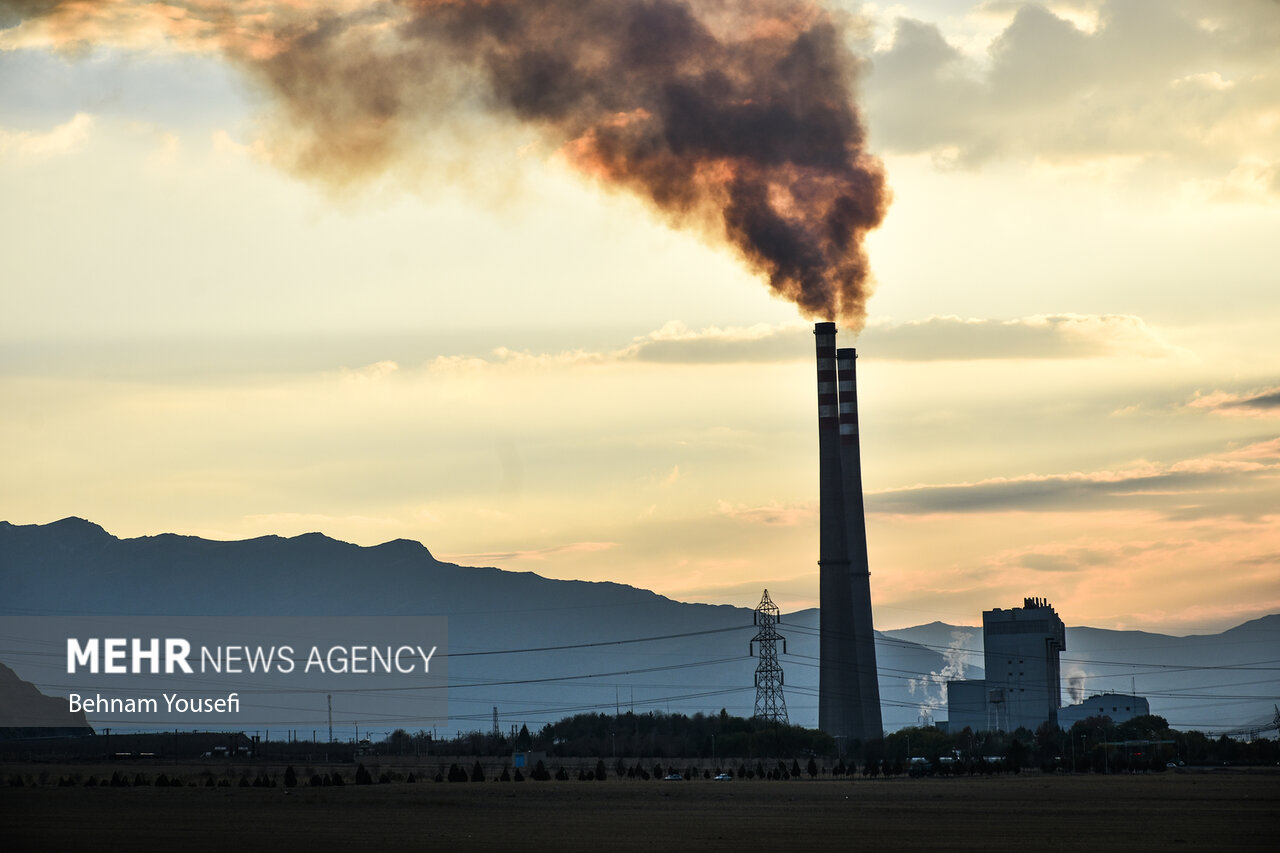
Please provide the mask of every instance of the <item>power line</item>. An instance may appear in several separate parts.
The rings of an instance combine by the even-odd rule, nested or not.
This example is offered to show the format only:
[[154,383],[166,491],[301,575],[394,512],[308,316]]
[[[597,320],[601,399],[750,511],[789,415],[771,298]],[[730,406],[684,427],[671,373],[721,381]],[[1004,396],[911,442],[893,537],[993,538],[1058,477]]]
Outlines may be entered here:
[[714,629],[629,639],[602,641],[554,646],[536,647],[496,650],[482,650],[456,653],[452,652],[448,653],[448,657],[461,657],[527,653],[532,652],[555,651],[640,643],[708,635],[743,630],[749,626],[743,625]]

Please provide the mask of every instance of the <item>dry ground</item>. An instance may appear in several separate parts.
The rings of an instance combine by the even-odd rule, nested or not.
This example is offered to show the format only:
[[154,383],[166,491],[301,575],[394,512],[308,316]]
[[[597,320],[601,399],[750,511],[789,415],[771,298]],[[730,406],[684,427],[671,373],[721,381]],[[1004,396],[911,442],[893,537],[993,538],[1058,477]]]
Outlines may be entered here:
[[[264,849],[311,851],[333,850],[520,849],[526,850],[753,849],[776,844],[780,849],[961,850],[1070,850],[1074,853],[1167,849],[1190,850],[1280,850],[1280,773],[1222,771],[1130,776],[1044,776],[1037,774],[988,778],[827,781],[647,782],[613,779],[604,782],[428,783],[318,788],[108,788],[6,787],[0,790],[0,846],[7,850],[232,851]],[[43,767],[56,780],[56,767]]]

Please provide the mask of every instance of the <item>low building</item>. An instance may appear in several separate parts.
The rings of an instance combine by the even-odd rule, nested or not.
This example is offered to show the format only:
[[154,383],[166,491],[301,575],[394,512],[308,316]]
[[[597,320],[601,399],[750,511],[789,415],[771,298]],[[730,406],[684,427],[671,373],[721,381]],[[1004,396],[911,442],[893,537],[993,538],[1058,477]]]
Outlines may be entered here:
[[545,768],[546,754],[544,751],[517,751],[512,753],[512,765],[514,768],[527,771],[535,768],[538,762],[543,762]]
[[1064,729],[1068,729],[1076,722],[1093,717],[1109,717],[1114,724],[1120,724],[1133,718],[1150,714],[1149,701],[1144,697],[1126,694],[1106,693],[1093,696],[1078,704],[1064,707],[1058,710],[1058,723]]

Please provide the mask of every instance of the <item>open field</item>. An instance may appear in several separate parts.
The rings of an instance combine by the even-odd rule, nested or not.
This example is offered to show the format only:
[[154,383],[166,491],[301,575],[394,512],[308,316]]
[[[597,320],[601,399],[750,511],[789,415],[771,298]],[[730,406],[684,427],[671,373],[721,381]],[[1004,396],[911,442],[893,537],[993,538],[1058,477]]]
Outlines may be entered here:
[[[267,848],[295,850],[526,848],[568,850],[652,849],[675,844],[684,849],[716,849],[773,844],[903,850],[1020,850],[1125,851],[1169,848],[1188,850],[1275,850],[1280,819],[1280,772],[1224,770],[1129,776],[1045,776],[1038,774],[984,778],[829,781],[662,781],[429,783],[311,788],[215,788],[6,787],[0,790],[4,846],[11,850],[66,849],[200,851]],[[58,767],[41,767],[56,780]]]

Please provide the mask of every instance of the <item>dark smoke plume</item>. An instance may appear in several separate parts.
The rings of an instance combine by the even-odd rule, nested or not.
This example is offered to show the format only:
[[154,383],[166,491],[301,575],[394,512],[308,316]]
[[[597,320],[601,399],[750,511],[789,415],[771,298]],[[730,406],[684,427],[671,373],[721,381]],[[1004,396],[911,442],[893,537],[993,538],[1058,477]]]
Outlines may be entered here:
[[729,243],[805,314],[862,325],[870,277],[862,238],[884,218],[889,198],[880,162],[864,151],[865,134],[852,97],[856,67],[838,17],[800,0],[346,0],[325,17],[284,3],[169,3],[165,7],[185,9],[181,37],[215,45],[267,86],[283,105],[283,122],[303,136],[292,156],[294,168],[342,185],[381,173],[410,151],[425,121],[443,122],[460,108],[498,111],[533,126],[577,168],[602,182],[637,194],[679,225],[691,225]]

